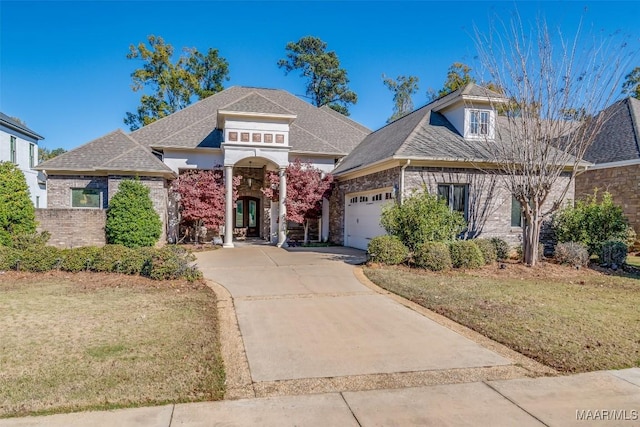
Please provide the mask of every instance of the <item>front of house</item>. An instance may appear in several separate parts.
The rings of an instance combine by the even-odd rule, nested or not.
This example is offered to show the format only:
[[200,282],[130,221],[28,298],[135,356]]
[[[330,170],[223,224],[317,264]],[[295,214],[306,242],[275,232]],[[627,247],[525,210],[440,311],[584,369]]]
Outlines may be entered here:
[[[163,241],[175,242],[182,238],[185,230],[180,227],[178,207],[170,191],[170,182],[186,170],[202,170],[223,169],[226,183],[231,183],[230,177],[241,175],[238,201],[231,200],[232,191],[228,191],[224,231],[224,247],[233,247],[234,238],[255,237],[282,245],[287,238],[285,231],[293,225],[283,221],[286,179],[281,179],[280,200],[272,203],[261,191],[269,171],[277,171],[282,175],[286,167],[296,159],[309,163],[314,167],[328,173],[369,133],[368,129],[326,107],[317,108],[284,91],[244,87],[232,87],[129,134],[115,131],[55,158],[38,167],[48,174],[50,207],[78,216],[78,210],[105,210],[121,179],[137,177],[151,189],[151,197],[164,225]],[[313,240],[329,240],[329,201],[323,202],[323,215],[311,229]],[[44,224],[43,229],[55,230],[55,216],[40,214],[39,218]],[[80,240],[76,244],[85,244]]]
[[[505,100],[499,94],[471,84],[437,100],[373,132],[327,107],[317,108],[282,90],[232,87],[128,134],[117,130],[38,166],[48,174],[49,206],[55,209],[38,213],[43,228],[57,234],[61,221],[76,230],[86,223],[104,221],[97,211],[104,211],[122,179],[137,177],[151,189],[151,197],[164,225],[161,241],[175,242],[184,237],[185,231],[180,225],[178,204],[170,190],[170,182],[186,170],[223,169],[227,190],[225,224],[222,231],[225,247],[233,247],[234,239],[252,237],[283,245],[295,226],[283,219],[286,194],[285,168],[297,158],[325,172],[332,172],[336,180],[329,200],[323,200],[322,217],[311,228],[311,239],[365,249],[372,237],[386,233],[380,225],[381,210],[386,203],[399,202],[422,188],[445,199],[452,210],[460,211],[468,222],[467,237],[500,237],[515,245],[521,241],[522,218],[519,204],[504,187],[498,166],[480,148],[480,142],[493,138],[502,119],[494,108]],[[280,200],[274,202],[266,198],[261,191],[270,170],[280,173]],[[54,240],[53,244],[71,246],[89,243],[81,237],[95,232],[95,223],[82,232]],[[572,200],[574,188],[568,173],[555,184],[547,204],[562,197],[563,187],[570,185],[566,197]],[[238,200],[232,201],[231,177],[241,175]]]

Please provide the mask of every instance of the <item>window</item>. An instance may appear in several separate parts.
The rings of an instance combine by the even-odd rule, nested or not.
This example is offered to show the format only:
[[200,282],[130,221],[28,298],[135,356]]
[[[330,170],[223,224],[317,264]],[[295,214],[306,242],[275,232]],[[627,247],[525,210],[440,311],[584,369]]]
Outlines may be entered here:
[[243,201],[239,199],[236,203],[236,208],[235,227],[238,228],[243,227],[244,223]]
[[10,136],[10,162],[15,163],[16,163],[16,157],[17,159],[16,152],[16,137],[14,136]]
[[392,199],[392,193],[390,192],[386,192],[385,195],[385,200],[389,200]]
[[100,189],[71,189],[72,199],[72,207],[77,208],[101,208],[102,206],[101,200],[102,196]]
[[368,202],[368,196],[360,196],[359,198],[359,202]]
[[467,201],[468,195],[468,184],[440,184],[438,187],[438,196],[447,202],[448,205],[451,210],[461,212],[464,216],[465,220],[468,219],[467,207],[468,205]]
[[521,207],[522,207],[521,203],[512,195],[511,216],[511,227],[522,227],[523,223],[523,216]]
[[352,197],[349,202],[350,204],[354,204],[358,202],[358,197]]
[[489,128],[490,110],[471,110],[469,118],[470,122],[469,133],[473,136],[481,136],[489,134]]
[[30,168],[33,168],[35,165],[35,156],[34,149],[35,145],[34,144],[30,144],[29,147],[29,162]]
[[377,194],[372,197],[372,201],[374,202],[377,201],[381,201],[382,199],[382,193],[378,194]]

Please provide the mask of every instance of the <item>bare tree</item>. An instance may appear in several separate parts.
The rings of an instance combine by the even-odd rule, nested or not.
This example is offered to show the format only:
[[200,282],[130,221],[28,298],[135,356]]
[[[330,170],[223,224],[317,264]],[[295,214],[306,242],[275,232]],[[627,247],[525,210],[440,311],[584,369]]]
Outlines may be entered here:
[[[495,134],[480,143],[485,157],[498,166],[504,185],[520,203],[524,220],[522,241],[525,264],[534,266],[538,258],[538,244],[543,221],[559,208],[577,173],[585,168],[584,153],[608,118],[602,110],[612,102],[619,91],[625,68],[632,57],[625,52],[626,44],[616,35],[603,38],[585,36],[580,26],[573,37],[567,39],[561,31],[551,31],[543,19],[527,27],[517,14],[510,22],[497,21],[486,34],[476,30],[476,41],[481,67],[488,75],[483,81],[491,81],[502,89],[506,100],[498,109],[501,113],[495,124]],[[566,120],[566,111],[581,111],[580,120]]]

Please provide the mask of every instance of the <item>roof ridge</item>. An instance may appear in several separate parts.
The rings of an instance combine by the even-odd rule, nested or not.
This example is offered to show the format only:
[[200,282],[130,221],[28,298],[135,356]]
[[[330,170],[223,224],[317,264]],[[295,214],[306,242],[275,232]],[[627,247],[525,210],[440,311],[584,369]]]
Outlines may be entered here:
[[425,121],[428,116],[429,118],[433,110],[429,109],[424,112],[424,115],[418,122],[400,145],[397,150],[393,153],[393,157],[400,152],[410,140],[412,140],[414,136]]
[[[260,94],[261,96],[271,102],[287,111],[288,111],[292,114],[296,114],[276,101],[269,98],[265,96]],[[296,99],[298,99],[297,97],[287,92],[280,89],[272,89],[273,91],[282,92],[287,95],[289,95]]]
[[[131,141],[138,147],[144,150],[156,164],[161,165],[164,169],[171,170],[164,162],[160,160],[153,154],[152,150],[139,142],[129,135],[123,132],[123,135]],[[122,154],[111,159],[108,163],[109,163],[121,157],[121,156],[126,153],[122,153]],[[128,150],[127,153],[133,150],[133,147],[132,150]]]
[[327,141],[321,137],[314,134],[298,125],[294,122],[292,122],[290,126],[294,126],[306,133],[321,141],[325,143],[331,147],[337,151],[335,152],[344,152],[344,150],[342,150],[338,147]]
[[[636,107],[640,108],[640,101],[632,97],[628,97],[627,100],[628,108],[631,118],[635,142],[636,142],[636,147],[638,155],[640,156],[640,124],[636,120],[635,109]],[[638,106],[634,106],[634,101],[638,102]],[[639,115],[640,118],[640,111],[638,111]]]
[[122,132],[123,131],[119,128],[99,137],[93,139],[72,149],[36,165],[35,169],[39,171],[40,166],[55,160],[59,161],[59,160],[69,156],[70,154],[79,149],[88,146],[93,143],[108,136],[118,132]]
[[[343,123],[359,132],[365,134],[365,136],[372,132],[370,129],[368,133],[351,123],[356,123],[355,121],[344,115],[332,109],[328,104],[324,104],[323,106],[317,107],[319,111],[321,111],[325,114],[327,114],[332,117],[336,118]],[[342,115],[345,119],[336,117],[331,113],[333,112]],[[360,126],[366,127],[365,126],[360,124]]]
[[223,110],[228,107],[232,105],[236,104],[248,97],[252,95],[256,95],[273,104],[283,109],[291,114],[295,114],[295,113],[271,99],[256,91],[255,89],[261,89],[259,88],[251,88],[250,87],[251,91],[245,95],[225,105],[217,110]]

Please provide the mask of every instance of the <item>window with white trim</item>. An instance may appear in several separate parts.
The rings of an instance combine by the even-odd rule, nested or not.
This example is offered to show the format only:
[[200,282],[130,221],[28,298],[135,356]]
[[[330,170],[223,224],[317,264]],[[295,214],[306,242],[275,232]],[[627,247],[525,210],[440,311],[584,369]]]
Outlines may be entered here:
[[32,168],[35,166],[35,146],[34,144],[30,144],[29,147],[29,167]]
[[469,110],[469,135],[474,136],[489,136],[490,114],[490,110]]
[[14,136],[10,136],[10,162],[15,163],[17,163],[16,146],[16,137]]

